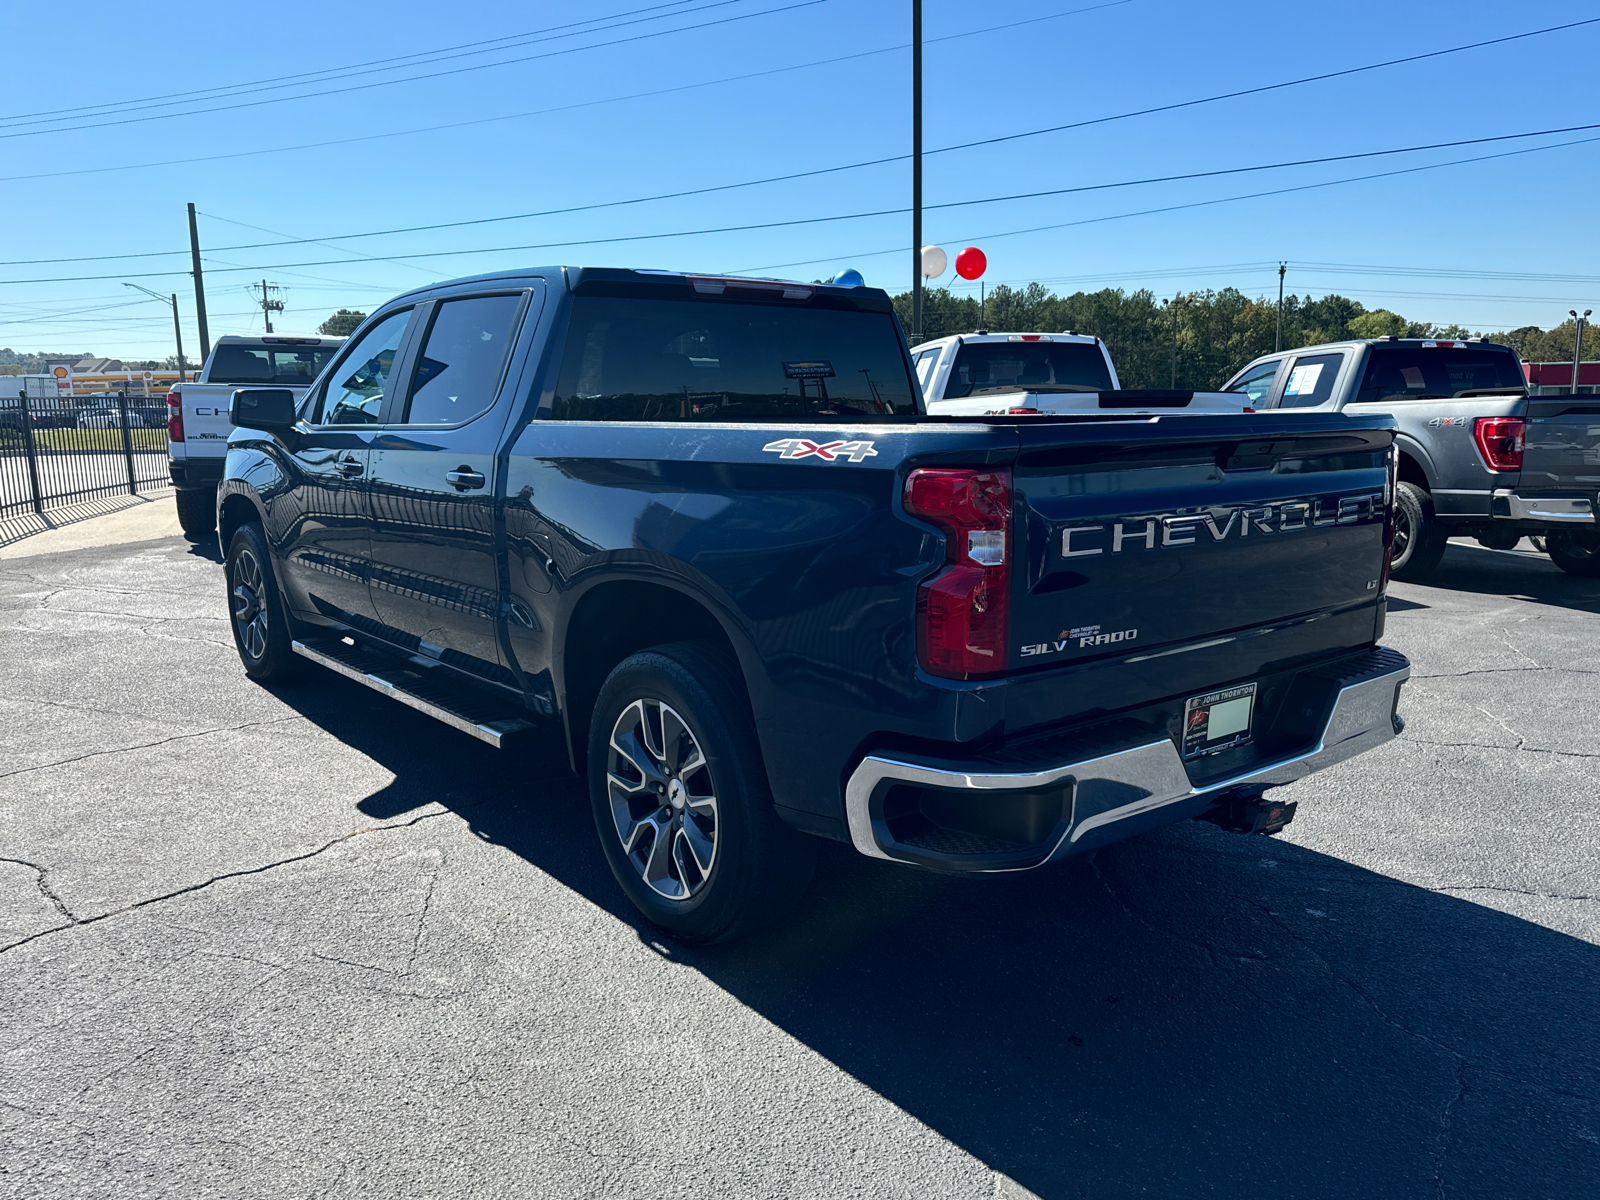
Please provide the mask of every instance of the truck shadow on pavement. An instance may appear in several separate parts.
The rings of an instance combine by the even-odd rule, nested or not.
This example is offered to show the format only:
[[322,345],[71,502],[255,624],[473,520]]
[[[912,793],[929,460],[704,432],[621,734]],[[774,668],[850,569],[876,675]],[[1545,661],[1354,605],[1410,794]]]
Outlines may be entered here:
[[[1585,941],[1442,891],[1425,890],[1278,839],[1232,835],[1195,822],[1130,841],[1044,874],[981,882],[946,878],[865,860],[843,845],[824,845],[816,882],[796,913],[774,931],[727,948],[677,946],[645,925],[622,898],[599,851],[584,792],[554,739],[522,753],[498,753],[340,680],[301,710],[330,733],[394,772],[394,783],[358,804],[363,814],[384,820],[437,801],[455,812],[479,838],[506,848],[634,929],[651,951],[690,968],[925,1125],[1039,1196],[1424,1197],[1590,1196],[1600,1165],[1600,949]],[[793,1121],[814,1128],[840,1127],[841,1114],[797,1108]],[[1512,907],[1527,897],[1508,891],[1462,891]]]
[[[1600,613],[1600,578],[1586,579],[1568,575],[1543,555],[1520,551],[1495,551],[1471,543],[1450,542],[1438,571],[1421,586],[1428,589],[1442,589],[1495,597],[1505,597],[1592,613]],[[1391,610],[1400,612],[1391,596]],[[1400,585],[1408,590],[1415,585]]]

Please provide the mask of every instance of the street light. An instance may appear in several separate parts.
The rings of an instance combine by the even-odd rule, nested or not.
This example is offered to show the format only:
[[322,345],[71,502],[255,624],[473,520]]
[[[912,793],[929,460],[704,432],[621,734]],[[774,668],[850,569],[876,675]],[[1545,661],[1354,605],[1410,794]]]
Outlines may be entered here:
[[1569,310],[1569,315],[1573,318],[1575,325],[1575,346],[1570,394],[1576,395],[1578,387],[1579,366],[1581,361],[1581,346],[1584,326],[1587,319],[1592,313],[1592,309],[1586,309],[1581,316],[1575,310]]
[[176,295],[164,296],[138,284],[124,282],[123,286],[138,290],[155,299],[171,305],[173,315],[176,346],[180,382],[185,380],[186,370],[181,338],[181,330]]

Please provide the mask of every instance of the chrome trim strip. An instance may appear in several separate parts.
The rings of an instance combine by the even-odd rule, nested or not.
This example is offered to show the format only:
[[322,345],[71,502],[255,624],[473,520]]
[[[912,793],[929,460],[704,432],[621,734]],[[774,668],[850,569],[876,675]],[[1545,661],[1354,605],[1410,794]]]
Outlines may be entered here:
[[497,748],[501,748],[504,737],[532,727],[531,723],[515,719],[481,723],[473,722],[449,710],[406,691],[402,687],[380,676],[359,670],[298,641],[291,643],[294,652],[334,671]]
[[1584,497],[1532,499],[1525,499],[1509,489],[1498,489],[1493,494],[1493,499],[1506,501],[1510,516],[1497,519],[1594,524],[1600,521],[1592,501]]
[[[1164,807],[1247,786],[1279,787],[1385,743],[1396,736],[1392,719],[1396,688],[1409,677],[1409,665],[1343,686],[1316,745],[1308,751],[1196,789],[1190,781],[1176,746],[1167,737],[1096,757],[1026,772],[976,772],[925,760],[868,755],[851,774],[845,789],[846,816],[852,843],[863,855],[889,861],[904,861],[885,848],[871,815],[871,796],[884,780],[956,790],[998,791],[1038,789],[1070,779],[1074,784],[1074,817],[1060,840],[1037,866],[1058,859],[1088,832]],[[1099,791],[1122,792],[1142,792],[1133,800],[1080,818],[1077,811]]]

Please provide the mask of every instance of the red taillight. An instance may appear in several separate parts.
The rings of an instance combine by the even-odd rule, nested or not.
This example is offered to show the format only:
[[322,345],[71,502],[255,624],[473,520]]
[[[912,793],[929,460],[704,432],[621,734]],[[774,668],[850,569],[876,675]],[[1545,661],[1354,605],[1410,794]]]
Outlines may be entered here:
[[923,468],[912,471],[906,482],[904,500],[906,511],[939,527],[946,533],[947,567],[920,587],[918,595],[918,654],[923,667],[933,675],[967,680],[998,675],[1005,672],[1009,601],[1008,553],[1011,524],[1011,491],[1009,471],[981,471],[974,469]]
[[166,402],[169,414],[167,423],[170,442],[184,442],[184,434],[181,409],[181,394],[176,391],[169,391],[166,396]]
[[1474,435],[1479,451],[1489,469],[1496,471],[1520,471],[1523,463],[1525,422],[1521,418],[1498,417],[1480,417],[1475,420]]
[[1012,407],[1007,410],[1008,415],[1037,415],[1039,410],[1031,407]]

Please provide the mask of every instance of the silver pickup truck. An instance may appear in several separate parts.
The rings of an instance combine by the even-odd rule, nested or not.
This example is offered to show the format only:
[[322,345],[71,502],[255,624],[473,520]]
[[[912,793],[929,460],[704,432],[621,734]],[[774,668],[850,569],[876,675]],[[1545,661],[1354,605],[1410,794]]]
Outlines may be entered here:
[[166,395],[170,466],[180,524],[186,536],[195,541],[210,535],[216,527],[216,490],[222,477],[228,438],[233,430],[228,415],[233,392],[239,387],[276,387],[292,389],[298,400],[345,339],[338,337],[280,335],[220,337],[214,345],[196,381],[177,384]]
[[1596,535],[1600,499],[1600,395],[1529,396],[1523,367],[1511,348],[1480,340],[1380,338],[1305,347],[1256,359],[1225,385],[1259,410],[1284,409],[1392,416],[1398,424],[1399,474],[1392,570],[1395,578],[1420,581],[1436,570],[1450,536],[1471,536],[1490,549],[1509,549],[1525,536],[1540,536],[1552,561],[1571,575],[1600,577],[1600,535]]

